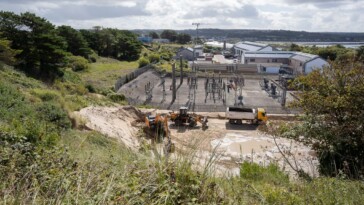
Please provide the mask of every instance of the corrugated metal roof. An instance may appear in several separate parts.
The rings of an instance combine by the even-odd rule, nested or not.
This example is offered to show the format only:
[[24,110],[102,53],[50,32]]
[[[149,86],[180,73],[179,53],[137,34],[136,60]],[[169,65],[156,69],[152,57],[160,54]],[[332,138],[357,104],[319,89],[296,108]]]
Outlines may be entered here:
[[238,43],[234,45],[236,46],[235,47],[243,50],[250,51],[257,51],[262,48],[261,46],[257,46],[244,43]]
[[244,56],[250,58],[254,57],[257,58],[287,58],[287,59],[291,57],[294,54],[292,53],[291,53],[287,52],[289,53],[283,52],[285,53],[277,52],[257,52],[255,53],[245,53]]
[[293,53],[296,54],[292,56],[291,59],[293,59],[303,62],[309,61],[313,59],[319,57],[316,55],[306,53],[298,52]]
[[269,46],[270,45],[260,43],[245,41],[244,42],[240,42],[234,45],[235,47],[248,51],[257,51],[265,47]]

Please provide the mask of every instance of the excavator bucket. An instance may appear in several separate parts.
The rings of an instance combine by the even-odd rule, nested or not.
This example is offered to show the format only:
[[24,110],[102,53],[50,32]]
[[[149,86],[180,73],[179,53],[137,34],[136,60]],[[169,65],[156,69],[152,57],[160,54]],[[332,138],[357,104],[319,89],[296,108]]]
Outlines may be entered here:
[[204,116],[204,117],[201,123],[202,124],[202,128],[205,129],[209,126],[207,125],[208,121],[207,116]]

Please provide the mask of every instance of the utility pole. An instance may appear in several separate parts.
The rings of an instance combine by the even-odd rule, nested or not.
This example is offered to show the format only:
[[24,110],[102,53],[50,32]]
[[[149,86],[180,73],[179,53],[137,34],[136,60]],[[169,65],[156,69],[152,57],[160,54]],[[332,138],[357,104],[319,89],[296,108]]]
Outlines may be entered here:
[[192,25],[196,26],[196,33],[195,46],[197,44],[198,36],[198,32],[199,26],[202,24],[200,23],[192,23]]
[[183,82],[183,62],[182,55],[180,55],[180,86]]
[[193,53],[193,57],[195,61],[195,58],[197,58],[195,55],[195,48],[197,44],[198,38],[198,32],[199,26],[202,24],[200,23],[192,23],[192,25],[196,26],[196,37],[194,42]]
[[176,76],[175,72],[176,70],[176,66],[174,62],[172,65],[172,102],[175,102],[176,96]]

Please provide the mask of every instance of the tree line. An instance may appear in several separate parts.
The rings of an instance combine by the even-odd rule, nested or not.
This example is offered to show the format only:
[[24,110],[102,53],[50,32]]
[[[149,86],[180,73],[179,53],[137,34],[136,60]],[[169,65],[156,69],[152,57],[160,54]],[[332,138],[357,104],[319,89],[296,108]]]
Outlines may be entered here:
[[77,30],[69,26],[59,26],[57,27],[44,18],[40,17],[28,12],[19,14],[5,11],[0,11],[0,60],[7,61],[14,64],[16,68],[22,70],[28,74],[41,79],[47,79],[51,80],[55,78],[63,75],[63,70],[72,59],[76,59],[83,58],[89,61],[96,61],[95,55],[130,61],[138,59],[141,52],[142,46],[138,40],[136,35],[129,31],[107,28],[95,27],[89,30]]
[[362,46],[356,49],[349,48],[345,48],[345,47],[339,44],[326,47],[308,46],[301,46],[293,43],[289,46],[288,50],[292,51],[296,51],[313,54],[317,55],[326,60],[335,61],[340,61],[348,59],[352,59],[355,61],[364,61],[364,46]]
[[186,33],[177,33],[176,31],[172,30],[163,30],[160,35],[154,31],[151,31],[148,35],[154,39],[162,38],[167,39],[171,42],[176,43],[182,44],[186,44],[192,41],[191,35],[190,35]]

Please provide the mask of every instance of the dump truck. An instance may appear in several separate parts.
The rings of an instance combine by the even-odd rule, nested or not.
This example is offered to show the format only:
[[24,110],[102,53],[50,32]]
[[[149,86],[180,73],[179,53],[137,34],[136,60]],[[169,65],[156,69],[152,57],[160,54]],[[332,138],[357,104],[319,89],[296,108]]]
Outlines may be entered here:
[[265,122],[267,121],[267,117],[265,109],[261,108],[252,108],[232,107],[227,107],[226,114],[226,119],[228,119],[230,124],[242,124],[244,120],[245,121],[249,121],[252,123],[257,124],[261,122]]

